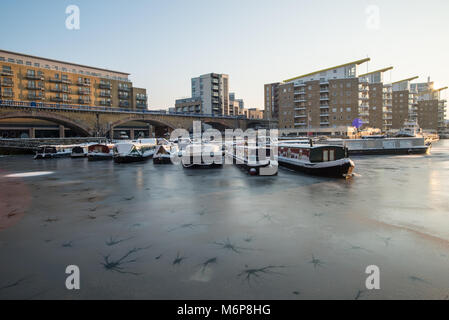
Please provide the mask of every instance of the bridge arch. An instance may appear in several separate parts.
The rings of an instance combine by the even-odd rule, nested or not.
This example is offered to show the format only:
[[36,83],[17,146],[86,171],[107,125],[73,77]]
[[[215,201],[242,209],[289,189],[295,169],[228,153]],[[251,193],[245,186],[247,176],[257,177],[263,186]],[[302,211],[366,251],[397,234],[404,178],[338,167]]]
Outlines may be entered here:
[[155,126],[164,126],[168,127],[172,129],[176,129],[177,128],[173,125],[165,121],[158,119],[147,118],[137,117],[127,117],[111,123],[111,127],[113,128],[119,126],[120,126],[129,122],[135,122],[133,121],[148,123]]
[[226,121],[217,119],[218,120],[212,119],[206,119],[208,120],[204,120],[203,123],[211,126],[215,129],[222,131],[223,131],[226,129],[233,129],[235,128]]
[[71,129],[76,132],[84,136],[91,136],[91,131],[89,127],[82,123],[69,118],[62,115],[58,115],[53,113],[45,112],[40,112],[37,114],[33,113],[21,112],[14,112],[0,115],[0,120],[6,119],[23,118],[44,120],[53,122],[64,126]]

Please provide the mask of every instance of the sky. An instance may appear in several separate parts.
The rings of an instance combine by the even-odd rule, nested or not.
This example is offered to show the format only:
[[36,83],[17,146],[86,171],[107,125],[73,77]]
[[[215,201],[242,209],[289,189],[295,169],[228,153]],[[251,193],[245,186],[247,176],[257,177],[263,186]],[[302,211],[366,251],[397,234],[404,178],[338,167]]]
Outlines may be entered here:
[[[362,72],[393,66],[393,70],[385,75],[385,81],[396,81],[418,75],[423,83],[430,76],[438,87],[449,85],[449,66],[447,62],[449,22],[449,0],[408,1],[352,0],[226,0],[167,0],[163,1],[139,0],[123,1],[107,0],[2,0],[0,15],[0,48],[2,49],[130,73],[133,86],[147,88],[151,110],[174,106],[175,99],[190,96],[190,78],[210,72],[229,74],[230,90],[245,101],[246,107],[263,109],[263,87],[265,83],[278,82],[298,75],[368,57],[371,62],[360,67]],[[70,5],[77,5],[80,10],[80,30],[66,29],[66,8]]]

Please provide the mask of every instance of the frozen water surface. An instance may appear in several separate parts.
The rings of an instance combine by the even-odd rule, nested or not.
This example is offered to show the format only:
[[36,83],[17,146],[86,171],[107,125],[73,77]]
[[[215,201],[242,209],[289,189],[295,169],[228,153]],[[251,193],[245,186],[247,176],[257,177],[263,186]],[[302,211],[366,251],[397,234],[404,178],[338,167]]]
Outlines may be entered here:
[[[449,140],[435,144],[431,156],[399,156],[355,157],[356,176],[348,181],[313,177],[281,170],[277,177],[251,177],[233,166],[210,170],[186,170],[179,166],[148,163],[119,165],[109,162],[89,162],[85,159],[64,159],[37,161],[28,156],[0,157],[0,299],[20,298],[25,299],[262,299],[448,299],[449,292]],[[68,291],[65,287],[65,267],[76,264],[81,269],[81,291]],[[365,268],[370,265],[379,265],[381,291],[365,290]]]

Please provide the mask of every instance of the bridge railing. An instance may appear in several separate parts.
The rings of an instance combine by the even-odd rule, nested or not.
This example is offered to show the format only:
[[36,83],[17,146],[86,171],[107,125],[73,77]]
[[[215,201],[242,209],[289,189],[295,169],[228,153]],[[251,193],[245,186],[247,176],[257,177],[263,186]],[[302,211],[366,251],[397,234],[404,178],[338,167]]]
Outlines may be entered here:
[[149,110],[133,110],[121,108],[117,108],[97,106],[91,106],[67,104],[56,104],[37,102],[33,102],[9,100],[0,100],[0,106],[11,107],[34,108],[38,109],[63,110],[88,111],[93,112],[123,113],[138,114],[172,115],[185,117],[206,118],[232,119],[237,120],[249,120],[266,121],[263,119],[251,119],[244,116],[232,116],[209,114],[193,114],[177,112],[169,112]]

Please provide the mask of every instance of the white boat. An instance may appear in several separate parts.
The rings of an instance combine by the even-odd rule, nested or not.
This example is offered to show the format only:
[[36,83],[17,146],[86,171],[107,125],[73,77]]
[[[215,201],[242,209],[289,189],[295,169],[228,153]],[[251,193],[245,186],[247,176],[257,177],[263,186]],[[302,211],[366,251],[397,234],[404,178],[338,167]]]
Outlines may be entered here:
[[222,148],[219,144],[207,143],[201,143],[195,144],[196,143],[187,145],[183,151],[180,152],[182,157],[181,162],[184,168],[207,168],[222,167],[224,161],[223,156],[223,152]]
[[38,149],[34,158],[35,159],[47,159],[64,157],[68,157],[71,155],[73,146],[55,145],[43,145],[38,148]]
[[139,140],[135,140],[128,142],[121,142],[117,143],[114,147],[114,153],[113,158],[116,163],[125,163],[145,161],[152,157],[154,155],[157,145],[157,139],[141,139]]
[[153,157],[153,162],[156,164],[170,164],[171,162],[171,158],[173,154],[177,154],[179,151],[178,146],[173,143],[167,142],[157,146],[155,153]]
[[416,121],[410,120],[408,120],[404,122],[404,126],[396,133],[395,137],[423,137],[423,133],[422,130]]
[[271,151],[270,141],[265,145],[248,145],[247,141],[232,145],[232,148],[226,147],[227,156],[232,157],[235,164],[246,171],[252,176],[261,175],[268,176],[277,175],[278,171],[278,164],[272,156]]

